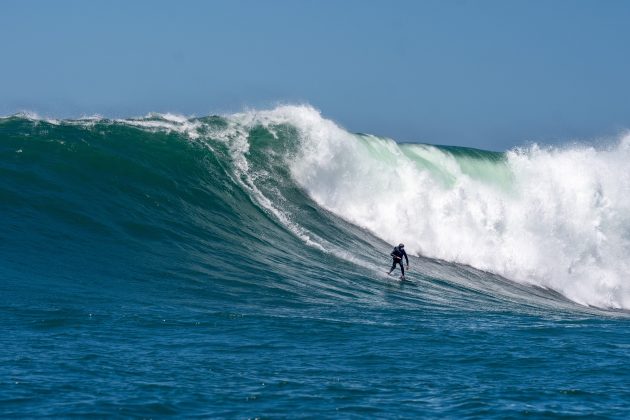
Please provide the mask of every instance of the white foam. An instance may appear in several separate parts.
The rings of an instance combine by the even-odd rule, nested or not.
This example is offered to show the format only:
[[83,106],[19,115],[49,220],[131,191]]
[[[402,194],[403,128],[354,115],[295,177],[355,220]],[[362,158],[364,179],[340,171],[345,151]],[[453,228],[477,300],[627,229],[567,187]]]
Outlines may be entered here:
[[23,111],[15,114],[15,116],[30,120],[36,122],[43,121],[53,125],[60,125],[60,120],[50,117],[41,116],[41,115],[35,112],[31,111]]
[[195,119],[181,115],[171,114],[170,113],[164,114],[152,113],[141,119],[116,119],[114,121],[128,125],[139,127],[150,130],[157,131],[173,131],[187,136],[192,139],[197,139],[200,137],[199,130],[202,126],[202,123]]
[[406,242],[410,250],[427,256],[466,264],[503,275],[511,279],[553,289],[582,304],[603,307],[630,308],[630,265],[627,260],[630,249],[630,172],[626,163],[630,160],[630,136],[624,136],[616,145],[602,149],[586,146],[559,148],[532,147],[508,152],[505,162],[480,161],[484,171],[496,171],[497,178],[504,177],[511,182],[494,182],[467,174],[460,161],[447,152],[427,145],[399,145],[390,140],[356,136],[345,131],[308,106],[288,107],[268,111],[236,115],[237,120],[271,125],[289,123],[297,127],[301,135],[300,155],[287,158],[293,177],[319,204],[344,218],[370,230],[391,243]]

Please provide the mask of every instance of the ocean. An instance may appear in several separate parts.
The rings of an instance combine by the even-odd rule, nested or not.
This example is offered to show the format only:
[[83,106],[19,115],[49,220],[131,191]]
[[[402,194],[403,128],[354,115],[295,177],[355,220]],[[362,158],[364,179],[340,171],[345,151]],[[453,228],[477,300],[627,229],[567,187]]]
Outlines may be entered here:
[[[630,408],[630,287],[628,254],[630,250],[630,135],[598,145],[526,146],[501,153],[460,147],[404,143],[372,135],[349,132],[308,105],[196,118],[156,113],[143,118],[54,120],[26,113],[0,118],[0,415],[5,418],[58,417],[357,418],[515,418],[627,418]],[[386,274],[391,265],[390,251],[402,241],[411,259],[406,283]]]

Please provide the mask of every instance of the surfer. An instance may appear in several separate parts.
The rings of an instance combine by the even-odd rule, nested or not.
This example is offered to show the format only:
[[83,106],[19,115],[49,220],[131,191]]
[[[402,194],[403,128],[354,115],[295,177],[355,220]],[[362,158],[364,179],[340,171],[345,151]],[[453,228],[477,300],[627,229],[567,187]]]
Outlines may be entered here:
[[406,253],[404,249],[404,244],[400,243],[397,247],[394,247],[393,251],[389,254],[392,256],[393,260],[392,266],[390,270],[387,274],[390,275],[395,268],[396,268],[396,264],[399,264],[402,272],[400,279],[403,280],[405,279],[404,273],[404,269],[402,261],[403,255],[406,261],[407,269],[409,269],[409,261]]

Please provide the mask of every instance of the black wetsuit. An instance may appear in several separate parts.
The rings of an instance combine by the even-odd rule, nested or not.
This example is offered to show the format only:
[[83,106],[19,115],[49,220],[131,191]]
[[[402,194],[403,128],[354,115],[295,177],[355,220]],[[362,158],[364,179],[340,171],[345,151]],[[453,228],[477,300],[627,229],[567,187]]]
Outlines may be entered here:
[[396,264],[399,264],[401,269],[402,275],[403,277],[404,275],[404,269],[402,261],[403,255],[404,257],[408,266],[410,264],[409,263],[407,255],[404,249],[398,248],[400,247],[395,247],[390,255],[393,257],[393,262],[392,266],[390,270],[390,274],[396,267]]

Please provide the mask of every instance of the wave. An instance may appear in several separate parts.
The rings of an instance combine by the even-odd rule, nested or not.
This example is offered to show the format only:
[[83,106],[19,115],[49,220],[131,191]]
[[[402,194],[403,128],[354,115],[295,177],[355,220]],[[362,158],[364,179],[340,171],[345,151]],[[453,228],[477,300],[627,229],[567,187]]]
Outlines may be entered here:
[[[420,256],[421,274],[433,281],[431,290],[425,290],[425,299],[442,300],[443,280],[473,290],[501,289],[502,300],[550,289],[579,304],[605,308],[630,309],[630,283],[627,278],[630,231],[630,175],[625,164],[630,156],[630,135],[609,146],[528,147],[500,153],[457,147],[397,143],[391,139],[348,132],[309,106],[282,106],[271,110],[198,118],[156,113],[143,118],[111,120],[98,117],[78,120],[45,120],[30,114],[0,119],[1,172],[7,181],[0,189],[4,204],[0,208],[14,228],[33,232],[56,228],[55,233],[91,232],[91,239],[75,238],[78,245],[125,236],[130,243],[167,241],[186,250],[186,257],[202,265],[205,274],[221,272],[233,282],[243,282],[243,278],[283,278],[285,285],[272,281],[273,287],[301,293],[286,285],[287,279],[300,279],[300,286],[326,296],[361,298],[376,293],[373,285],[346,287],[360,276],[372,279],[381,275],[391,243],[405,242],[410,252]],[[250,262],[236,268],[228,263],[236,257]],[[17,249],[28,244],[12,240]],[[60,224],[75,226],[71,232]]]

